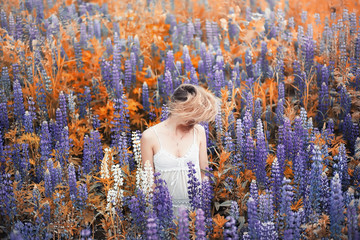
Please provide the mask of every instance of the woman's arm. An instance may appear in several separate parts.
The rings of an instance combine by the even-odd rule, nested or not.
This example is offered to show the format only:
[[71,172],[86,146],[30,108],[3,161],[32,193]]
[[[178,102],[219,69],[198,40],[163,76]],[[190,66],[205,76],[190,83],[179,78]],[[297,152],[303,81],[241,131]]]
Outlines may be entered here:
[[[144,131],[140,140],[141,149],[142,167],[144,169],[146,161],[147,162],[149,162],[154,174],[155,170],[153,160],[153,148],[152,144],[154,137],[152,134],[153,134],[150,129],[148,129]],[[152,178],[153,179],[148,179],[148,181],[152,181],[153,183],[151,187],[153,191],[155,189],[154,176],[147,176]]]
[[144,131],[140,140],[141,150],[142,167],[144,168],[146,161],[149,161],[154,171],[153,156],[153,148],[152,144],[154,137],[153,139],[152,133],[150,129],[148,129]]
[[[200,125],[197,125],[198,135],[198,136],[200,140],[199,150],[199,154],[200,168],[203,170],[207,170],[208,166],[208,162],[207,147],[206,135],[204,127]],[[202,180],[204,180],[205,176],[205,174],[202,170],[201,175]]]

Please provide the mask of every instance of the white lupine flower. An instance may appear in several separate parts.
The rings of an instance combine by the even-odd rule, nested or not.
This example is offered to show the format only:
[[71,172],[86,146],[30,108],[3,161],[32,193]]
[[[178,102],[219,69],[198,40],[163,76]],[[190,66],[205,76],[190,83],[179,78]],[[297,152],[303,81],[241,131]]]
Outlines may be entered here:
[[113,157],[111,153],[111,149],[110,148],[106,148],[105,151],[105,155],[101,163],[101,168],[100,172],[101,174],[101,178],[105,179],[110,178],[109,165],[111,166],[111,164],[113,161]]
[[144,172],[141,166],[140,169],[138,166],[136,173],[136,187],[139,188],[137,189],[142,188],[142,178],[144,177],[142,177],[144,173],[142,172]]
[[148,159],[145,163],[144,170],[142,175],[142,179],[141,184],[142,182],[142,188],[145,194],[147,195],[152,191],[152,187],[154,183],[154,176],[153,169],[151,165],[149,160]]
[[138,133],[135,131],[133,131],[132,134],[132,139],[134,155],[135,161],[138,165],[141,164],[141,156],[140,139]]
[[115,206],[117,201],[116,200],[117,193],[114,189],[110,189],[108,192],[107,197],[107,203],[106,210],[108,211],[112,210],[114,213],[114,209],[113,206]]
[[122,170],[121,169],[119,164],[118,164],[111,166],[112,174],[113,178],[114,176],[114,188],[115,190],[119,190],[120,188],[123,184]]
[[118,206],[120,204],[119,203],[123,197],[123,191],[121,188],[123,185],[123,181],[122,172],[121,168],[119,164],[115,164],[111,166],[111,168],[112,176],[114,180],[114,184],[112,188],[108,191],[107,198],[107,205],[106,209],[109,211],[110,210],[114,212],[116,210],[112,207],[114,206]]

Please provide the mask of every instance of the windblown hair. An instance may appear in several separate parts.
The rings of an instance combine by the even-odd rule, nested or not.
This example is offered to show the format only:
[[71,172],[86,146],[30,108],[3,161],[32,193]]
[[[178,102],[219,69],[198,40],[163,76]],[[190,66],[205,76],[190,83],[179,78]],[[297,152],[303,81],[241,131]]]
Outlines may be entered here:
[[176,88],[170,99],[169,106],[170,114],[185,119],[187,125],[188,124],[193,125],[200,122],[209,122],[214,120],[216,115],[218,111],[218,99],[214,95],[203,88],[202,87],[190,84],[182,84],[177,88]]

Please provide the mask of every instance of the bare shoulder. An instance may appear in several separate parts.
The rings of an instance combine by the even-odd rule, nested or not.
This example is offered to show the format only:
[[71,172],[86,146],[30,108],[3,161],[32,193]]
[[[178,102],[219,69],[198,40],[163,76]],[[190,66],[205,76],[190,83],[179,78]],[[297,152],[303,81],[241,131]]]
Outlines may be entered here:
[[205,129],[202,125],[198,124],[197,123],[194,127],[196,131],[199,136],[203,136],[207,135],[205,133]]
[[144,131],[143,132],[141,137],[141,141],[144,142],[148,142],[152,141],[152,140],[154,137],[154,133],[152,129],[149,128]]

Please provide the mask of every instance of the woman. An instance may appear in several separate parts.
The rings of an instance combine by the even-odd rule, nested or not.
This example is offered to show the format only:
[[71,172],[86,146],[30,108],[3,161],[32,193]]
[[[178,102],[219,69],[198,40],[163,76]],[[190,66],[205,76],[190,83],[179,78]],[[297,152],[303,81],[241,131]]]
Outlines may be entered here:
[[188,84],[181,84],[174,92],[168,105],[170,113],[169,117],[162,122],[149,128],[143,132],[141,140],[141,151],[143,166],[148,159],[155,171],[160,173],[160,177],[166,181],[171,196],[173,201],[173,207],[175,211],[181,206],[190,207],[188,195],[188,162],[192,162],[195,166],[197,179],[201,181],[205,176],[201,169],[205,170],[208,166],[206,138],[205,129],[197,123],[213,121],[217,112],[217,100],[215,96],[199,86]]

